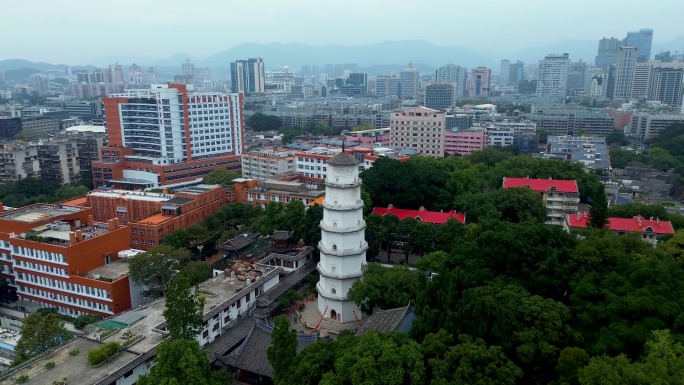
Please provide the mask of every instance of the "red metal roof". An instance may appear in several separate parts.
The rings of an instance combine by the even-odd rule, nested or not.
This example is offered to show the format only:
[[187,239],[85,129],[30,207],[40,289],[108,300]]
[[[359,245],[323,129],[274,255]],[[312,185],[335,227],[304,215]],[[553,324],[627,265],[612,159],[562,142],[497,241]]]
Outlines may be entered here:
[[573,180],[554,180],[550,178],[548,179],[517,178],[504,177],[503,184],[503,188],[529,187],[535,191],[549,191],[555,187],[555,191],[569,193],[578,193],[577,181]]
[[377,207],[373,209],[373,213],[383,216],[387,214],[392,214],[396,216],[401,220],[410,217],[414,218],[423,222],[435,224],[444,224],[450,219],[456,219],[461,223],[465,223],[466,215],[463,213],[459,213],[452,210],[445,212],[436,212],[428,211],[421,207],[421,209],[417,210],[398,209],[390,205],[390,207],[386,208]]
[[[644,232],[650,227],[655,234],[663,235],[666,234],[674,234],[675,232],[670,221],[667,221],[646,219],[640,215],[635,216],[637,217],[629,218],[622,218],[612,217],[608,219],[610,230],[621,232]],[[567,220],[570,227],[578,227],[583,228],[587,227],[588,213],[582,214],[570,214],[567,216]]]

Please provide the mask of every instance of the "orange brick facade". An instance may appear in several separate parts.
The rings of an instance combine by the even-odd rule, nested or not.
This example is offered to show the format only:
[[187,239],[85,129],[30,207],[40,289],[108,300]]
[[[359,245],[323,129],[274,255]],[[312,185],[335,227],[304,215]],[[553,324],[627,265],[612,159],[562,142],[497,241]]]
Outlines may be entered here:
[[[10,282],[21,298],[34,301],[50,307],[57,307],[61,313],[70,315],[93,314],[105,317],[130,309],[131,303],[129,280],[127,276],[111,277],[111,282],[84,276],[89,272],[117,260],[119,251],[129,249],[130,231],[115,218],[106,223],[95,223],[91,208],[38,204],[0,214],[0,249],[3,255],[2,264],[11,263],[14,272]],[[47,239],[58,232],[45,228],[54,223],[64,223],[70,229],[58,233],[69,237],[55,243],[48,243]],[[30,238],[31,233],[42,237]],[[25,218],[39,218],[33,221]]]

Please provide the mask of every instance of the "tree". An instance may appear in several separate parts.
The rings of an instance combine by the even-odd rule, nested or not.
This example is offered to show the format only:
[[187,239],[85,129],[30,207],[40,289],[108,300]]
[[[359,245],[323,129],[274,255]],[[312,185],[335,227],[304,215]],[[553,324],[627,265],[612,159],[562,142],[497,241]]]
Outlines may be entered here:
[[281,120],[276,116],[270,115],[266,115],[262,113],[255,113],[247,119],[246,124],[247,126],[256,131],[271,131],[278,130],[282,125]]
[[606,227],[609,223],[608,218],[608,209],[604,186],[603,184],[599,184],[594,195],[592,200],[592,204],[589,213],[587,226],[591,228],[602,229]]
[[182,274],[180,274],[172,279],[169,283],[166,299],[166,306],[163,314],[167,322],[167,328],[172,338],[177,339],[194,340],[202,329],[204,301],[203,297],[199,295],[197,289],[191,291],[191,286],[190,279]]
[[25,361],[35,356],[46,352],[73,338],[73,335],[65,328],[64,323],[60,318],[58,314],[53,313],[44,315],[37,312],[29,315],[22,320],[23,325],[21,331],[21,337],[17,343],[15,350],[15,359],[12,363],[15,365]]
[[84,196],[88,193],[89,189],[84,186],[65,186],[60,187],[55,193],[56,201],[62,201],[70,199]]
[[416,385],[423,384],[425,371],[420,346],[405,335],[398,332],[382,333],[372,331],[352,340],[350,346],[340,350],[334,362],[334,370],[324,373],[320,385],[351,385],[374,384],[397,384]]
[[[507,358],[499,346],[489,346],[481,339],[474,339],[467,335],[460,335],[458,344],[442,352],[442,357],[430,359],[429,362],[434,380],[430,383],[437,384],[460,385],[515,385],[523,374],[522,370]],[[430,339],[426,337],[424,342]]]
[[212,266],[205,262],[201,261],[191,261],[181,269],[180,274],[181,274],[189,279],[191,285],[196,285],[207,280],[211,278],[213,274]]
[[613,130],[613,132],[607,136],[606,137],[606,143],[609,145],[613,145],[624,146],[629,145],[630,141],[626,138],[623,132],[618,130]]
[[302,133],[301,129],[292,127],[281,127],[279,131],[279,132],[282,136],[282,142],[284,146],[293,142],[294,138],[302,134]]
[[86,326],[96,322],[102,319],[102,317],[94,315],[86,314],[77,317],[73,324],[75,329],[80,330],[84,328]]
[[176,249],[171,246],[162,244],[137,255],[129,259],[129,270],[130,278],[135,282],[146,286],[144,293],[146,296],[155,297],[163,296],[166,290],[169,281],[186,263],[190,261],[190,254],[188,250],[184,249]]
[[551,384],[554,385],[575,385],[579,384],[578,379],[578,371],[589,362],[589,355],[583,349],[575,347],[565,347],[560,353],[556,370],[559,375],[559,380]]
[[547,211],[540,194],[528,188],[506,188],[484,193],[472,194],[463,196],[456,199],[455,206],[459,211],[467,213],[467,218],[469,223],[478,222],[486,220],[503,221],[507,221],[517,223],[529,220],[537,221],[542,223],[546,221]]
[[210,364],[206,354],[200,347],[196,340],[172,339],[168,339],[161,342],[158,346],[154,360],[155,364],[147,375],[140,376],[136,383],[140,385],[182,385],[186,384],[209,385],[221,385],[226,383],[218,381],[216,374],[212,372]]
[[367,314],[371,314],[375,308],[387,309],[406,306],[411,302],[415,301],[416,295],[421,287],[420,277],[422,272],[409,270],[407,266],[394,266],[391,268],[386,268],[376,263],[369,263],[363,267],[364,279],[355,281],[348,293],[348,297],[354,301],[362,312]]
[[190,243],[187,231],[184,229],[179,229],[171,234],[165,236],[162,240],[162,244],[168,245],[176,249],[190,248]]
[[217,185],[221,185],[225,187],[229,187],[233,186],[233,180],[240,177],[240,173],[232,171],[225,168],[216,168],[209,173],[204,179],[203,182],[205,184]]
[[296,332],[290,328],[286,316],[279,316],[274,319],[274,326],[272,332],[272,343],[267,350],[267,357],[273,369],[273,377],[275,385],[288,384],[285,380],[288,376],[290,370],[297,354],[297,341]]
[[669,254],[678,261],[680,265],[684,265],[684,231],[677,231],[671,238],[664,242],[659,245],[659,248]]
[[442,270],[445,268],[445,264],[448,258],[448,254],[445,252],[440,250],[428,254],[420,258],[416,263],[416,267],[421,270],[428,272],[437,272]]
[[303,233],[302,237],[306,245],[316,247],[321,239],[321,232],[319,226],[320,223],[323,218],[323,207],[317,204],[313,206],[309,206],[306,210],[304,221]]
[[579,369],[579,384],[584,385],[625,384],[629,385],[646,384],[681,384],[684,380],[684,347],[679,343],[675,343],[671,334],[668,330],[654,330],[652,334],[652,340],[647,342],[644,350],[648,353],[640,360],[633,363],[623,354],[613,358],[603,356],[592,358],[587,366]]
[[283,228],[292,232],[291,238],[296,241],[304,238],[306,219],[306,211],[307,209],[303,202],[296,200],[288,203],[282,210],[282,218]]

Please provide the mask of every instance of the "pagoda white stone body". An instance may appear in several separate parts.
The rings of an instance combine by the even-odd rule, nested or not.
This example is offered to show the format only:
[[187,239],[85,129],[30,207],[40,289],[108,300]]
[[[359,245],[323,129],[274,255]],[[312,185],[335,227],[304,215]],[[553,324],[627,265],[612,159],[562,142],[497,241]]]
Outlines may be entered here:
[[324,318],[344,323],[353,322],[362,316],[354,302],[347,297],[348,292],[354,282],[363,276],[362,268],[366,263],[366,251],[368,247],[365,237],[365,222],[363,218],[363,202],[361,198],[361,180],[358,175],[358,163],[353,156],[342,151],[327,162],[327,177],[325,181],[326,191],[323,205],[324,211],[323,219],[320,223],[321,233],[321,240],[318,246],[320,253],[320,261],[317,267],[320,277],[317,287],[318,295],[318,311]]

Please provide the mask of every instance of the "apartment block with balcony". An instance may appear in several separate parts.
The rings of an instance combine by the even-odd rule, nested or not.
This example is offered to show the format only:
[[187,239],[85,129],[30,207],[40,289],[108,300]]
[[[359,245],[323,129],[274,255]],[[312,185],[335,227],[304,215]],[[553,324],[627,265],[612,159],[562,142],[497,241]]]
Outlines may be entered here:
[[28,301],[36,307],[56,307],[61,314],[73,316],[91,314],[107,317],[131,308],[131,289],[126,266],[106,266],[116,263],[119,257],[118,252],[129,248],[130,233],[127,227],[121,225],[118,219],[112,219],[105,223],[94,221],[91,208],[61,205],[37,204],[0,213],[0,251],[3,256],[3,265],[10,259],[13,278],[10,283],[20,298]]
[[522,178],[517,178],[503,177],[503,188],[514,188],[527,187],[542,194],[542,198],[547,208],[547,224],[558,225],[563,225],[566,216],[570,214],[577,214],[579,202],[579,192],[576,180],[533,179],[528,177]]
[[11,143],[0,146],[0,181],[20,180],[29,177],[36,177],[40,176],[40,165],[38,159],[38,150],[34,147],[30,147],[24,144],[15,143]]
[[439,111],[423,107],[417,107],[391,113],[390,120],[390,144],[395,147],[402,147],[416,150],[422,155],[437,157],[444,157],[444,137],[446,125],[446,113]]
[[[328,173],[327,161],[342,150],[339,148],[317,147],[308,151],[296,152],[296,172],[302,175],[302,179],[312,188],[316,187],[322,184]],[[364,147],[352,147],[344,150],[354,156],[359,163],[359,171],[363,171],[363,163],[366,156],[373,154],[373,149]]]
[[78,153],[78,147],[76,143],[68,141],[47,141],[40,142],[36,145],[40,170],[40,175],[43,180],[60,184],[67,185],[75,183],[80,177],[80,167]]
[[270,147],[266,147],[258,150],[248,152],[242,154],[242,176],[245,178],[267,178],[274,175],[295,171],[295,151],[286,149],[282,149]]

